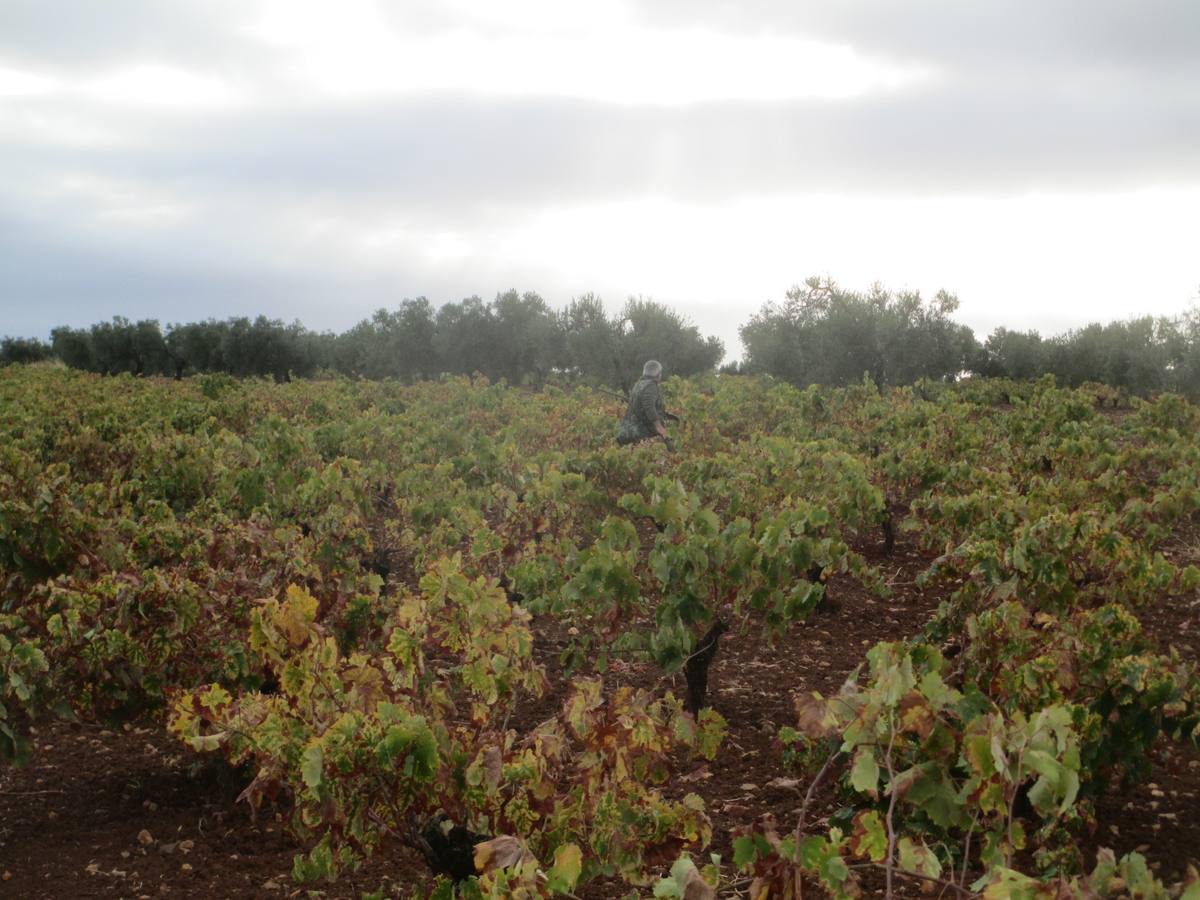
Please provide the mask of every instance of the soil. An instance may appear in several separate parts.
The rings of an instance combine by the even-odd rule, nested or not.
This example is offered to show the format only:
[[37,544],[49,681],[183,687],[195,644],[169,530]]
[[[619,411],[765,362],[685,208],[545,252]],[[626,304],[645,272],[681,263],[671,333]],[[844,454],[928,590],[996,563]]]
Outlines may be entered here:
[[[294,885],[289,874],[297,847],[284,831],[282,814],[263,811],[256,822],[236,799],[243,784],[225,770],[206,766],[166,733],[161,721],[150,717],[115,730],[65,723],[47,724],[37,730],[35,756],[25,768],[0,770],[0,898],[244,898],[295,897],[356,898],[371,890],[389,897],[423,896],[429,879],[422,860],[408,849],[387,846],[361,870],[311,890]],[[915,588],[914,579],[930,562],[903,538],[889,557],[871,548],[863,550],[894,587],[894,596],[881,600],[854,583],[830,582],[831,608],[797,625],[776,646],[767,645],[756,631],[725,634],[710,671],[709,701],[728,721],[728,736],[715,763],[685,766],[670,789],[680,793],[693,791],[703,796],[715,830],[710,851],[731,859],[731,829],[756,823],[768,812],[785,827],[794,821],[806,783],[790,788],[777,780],[787,775],[776,738],[778,727],[794,720],[793,694],[802,691],[832,692],[863,660],[864,650],[880,640],[897,640],[920,632],[941,598]],[[1150,782],[1126,792],[1115,788],[1099,803],[1097,832],[1083,837],[1089,852],[1106,845],[1120,854],[1140,848],[1166,882],[1183,879],[1188,864],[1200,863],[1200,754],[1177,743],[1161,743]],[[1146,629],[1193,661],[1200,652],[1199,600],[1176,600],[1145,610]],[[526,728],[553,712],[568,688],[557,667],[559,639],[550,623],[538,623],[538,652],[552,681],[549,695],[523,709],[516,724]],[[605,677],[609,681],[684,692],[682,674],[667,680],[650,664],[618,659]],[[808,815],[814,824],[838,807],[833,778],[827,778]],[[591,900],[629,895],[629,889],[615,883],[593,882],[578,892]],[[872,876],[865,885],[868,895],[882,894],[882,880]],[[912,884],[904,884],[897,896],[921,895]]]

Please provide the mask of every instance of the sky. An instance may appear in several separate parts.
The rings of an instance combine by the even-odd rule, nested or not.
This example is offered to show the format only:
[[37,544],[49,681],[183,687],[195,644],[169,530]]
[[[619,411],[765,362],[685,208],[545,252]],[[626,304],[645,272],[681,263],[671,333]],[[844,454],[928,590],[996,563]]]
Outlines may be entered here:
[[931,296],[944,287],[962,301],[957,317],[983,337],[997,326],[1055,333],[1093,321],[1181,312],[1197,301],[1200,281],[1200,5],[1191,0],[843,0],[815,3],[798,0],[479,0],[0,0],[0,334],[46,337],[55,325],[83,326],[116,315],[172,322],[261,314],[336,332],[407,297],[428,296],[434,303],[531,289],[557,307],[585,292],[597,292],[614,311],[632,294],[671,304],[739,357],[738,325],[812,274],[864,291],[874,282]]

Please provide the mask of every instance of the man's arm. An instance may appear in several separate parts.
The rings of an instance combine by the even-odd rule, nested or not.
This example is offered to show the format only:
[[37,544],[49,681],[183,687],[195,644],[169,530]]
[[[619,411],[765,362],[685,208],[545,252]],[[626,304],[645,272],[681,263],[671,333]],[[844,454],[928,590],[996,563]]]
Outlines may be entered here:
[[671,444],[663,419],[665,415],[659,389],[657,383],[651,383],[646,386],[639,398],[639,412],[644,421],[651,426],[655,434],[663,439],[670,450]]
[[678,422],[680,418],[676,415],[666,411],[661,392],[656,383],[656,418],[668,422]]

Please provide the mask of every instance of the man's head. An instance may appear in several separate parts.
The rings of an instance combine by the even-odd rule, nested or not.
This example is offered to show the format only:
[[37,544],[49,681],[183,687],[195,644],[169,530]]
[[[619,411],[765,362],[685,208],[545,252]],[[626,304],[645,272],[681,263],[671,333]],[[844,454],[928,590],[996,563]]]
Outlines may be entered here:
[[643,367],[643,377],[653,378],[656,380],[661,380],[662,372],[662,364],[655,360],[648,360]]

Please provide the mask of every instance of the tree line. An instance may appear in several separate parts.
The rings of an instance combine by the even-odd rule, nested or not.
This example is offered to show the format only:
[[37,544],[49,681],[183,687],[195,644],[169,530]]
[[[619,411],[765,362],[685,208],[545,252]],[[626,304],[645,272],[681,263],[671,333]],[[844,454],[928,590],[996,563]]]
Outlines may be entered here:
[[57,358],[68,366],[99,373],[174,376],[219,372],[239,376],[264,376],[282,380],[331,371],[354,377],[415,381],[443,374],[482,374],[493,380],[541,384],[554,372],[598,384],[629,386],[646,359],[656,355],[670,361],[670,372],[684,376],[713,370],[725,355],[721,340],[701,335],[698,329],[673,309],[649,299],[632,298],[615,314],[609,315],[599,297],[589,294],[573,299],[564,309],[555,310],[537,293],[508,291],[488,303],[475,296],[436,308],[425,298],[406,300],[393,310],[381,309],[344,333],[315,332],[296,322],[289,324],[263,316],[168,325],[164,330],[155,319],[132,321],[119,317],[84,328],[55,327],[48,343],[34,339],[6,338],[0,345],[0,364]]
[[[631,298],[613,315],[593,293],[584,295],[555,310],[537,293],[509,290],[488,303],[476,296],[435,308],[427,298],[405,300],[393,309],[381,309],[340,335],[260,316],[168,325],[164,330],[155,319],[134,322],[120,317],[85,328],[55,327],[49,341],[9,337],[0,342],[0,364],[56,358],[69,366],[99,373],[182,376],[218,372],[289,379],[330,371],[353,377],[415,381],[445,373],[482,375],[514,384],[541,384],[553,374],[627,389],[647,358],[661,359],[669,374],[685,376],[714,370],[724,357],[724,346],[671,308],[649,299]],[[958,298],[943,291],[928,300],[914,291],[891,291],[877,285],[865,292],[847,291],[828,279],[812,278],[788,291],[782,303],[767,303],[738,329],[746,354],[721,372],[766,374],[798,384],[843,385],[868,377],[881,386],[981,375],[1025,380],[1049,373],[1065,386],[1097,381],[1141,395],[1168,390],[1194,396],[1200,393],[1200,309],[1175,317],[1146,317],[1089,326],[1051,337],[1000,327],[981,343],[970,328],[954,320]]]
[[927,300],[915,292],[894,292],[877,285],[866,292],[845,291],[828,279],[813,278],[787,292],[784,302],[766,304],[739,329],[746,357],[736,370],[771,374],[797,384],[843,385],[869,376],[878,386],[911,384],[921,379],[947,380],[973,375],[1027,380],[1051,373],[1061,385],[1074,386],[1097,381],[1141,395],[1169,391],[1196,396],[1200,391],[1200,308],[1176,317],[1143,317],[1088,326],[1045,339],[1036,331],[1016,331],[998,327],[981,344],[970,328],[952,319],[959,305],[956,297],[943,291]]

